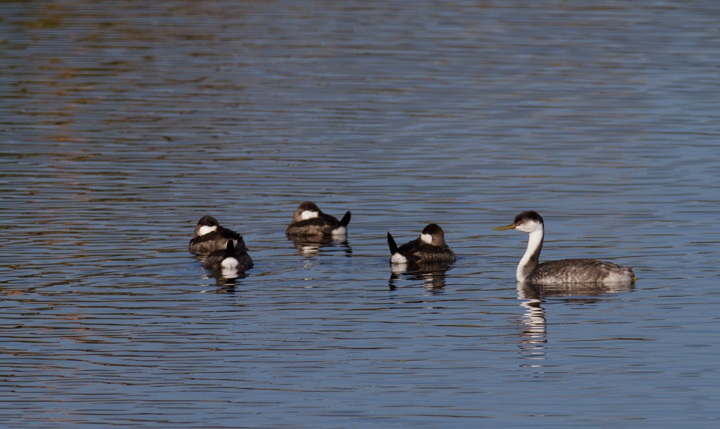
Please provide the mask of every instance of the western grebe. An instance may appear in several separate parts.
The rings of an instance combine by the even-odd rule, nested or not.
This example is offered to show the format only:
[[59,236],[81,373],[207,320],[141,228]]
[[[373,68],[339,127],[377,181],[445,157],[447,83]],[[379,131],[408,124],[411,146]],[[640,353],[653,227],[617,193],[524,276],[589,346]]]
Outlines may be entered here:
[[570,259],[539,263],[539,256],[542,248],[544,236],[544,222],[541,216],[535,211],[524,211],[516,216],[513,223],[507,226],[497,228],[493,230],[517,229],[516,230],[529,233],[529,240],[527,249],[517,268],[516,277],[519,282],[526,282],[535,284],[546,285],[569,283],[600,283],[604,284],[623,283],[632,283],[636,280],[632,269],[614,264],[593,259]]
[[321,238],[345,239],[347,232],[347,227],[351,218],[351,212],[347,211],[342,220],[338,221],[335,217],[326,214],[321,211],[315,203],[309,201],[305,201],[300,204],[294,213],[292,222],[287,228],[286,235],[291,238],[305,238],[310,237],[323,239]]
[[236,252],[233,239],[228,239],[226,242],[226,248],[213,251],[210,255],[208,255],[204,263],[204,267],[208,269],[233,269],[239,272],[244,271],[253,267],[253,262],[251,258],[244,249],[240,249]]
[[214,217],[206,215],[199,220],[195,228],[194,236],[189,243],[188,248],[191,253],[198,255],[207,255],[216,250],[225,250],[227,240],[232,238],[234,246],[240,249],[245,249],[245,244],[240,234],[227,228],[222,227]]
[[387,233],[387,238],[391,254],[391,263],[398,264],[450,263],[455,261],[456,257],[454,253],[445,242],[444,237],[444,231],[436,224],[430,224],[424,228],[420,237],[405,244],[398,248],[391,234]]

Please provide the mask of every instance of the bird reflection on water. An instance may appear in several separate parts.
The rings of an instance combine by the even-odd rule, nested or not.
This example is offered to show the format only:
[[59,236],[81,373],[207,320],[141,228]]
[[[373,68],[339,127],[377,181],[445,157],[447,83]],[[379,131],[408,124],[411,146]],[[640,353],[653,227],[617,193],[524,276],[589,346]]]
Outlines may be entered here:
[[202,278],[208,279],[214,279],[217,287],[216,293],[234,293],[239,280],[243,279],[247,277],[247,273],[231,268],[223,268],[219,269],[206,270],[207,275]]
[[612,284],[608,285],[575,283],[548,285],[538,285],[525,282],[517,282],[517,295],[525,312],[520,321],[524,326],[521,335],[524,339],[520,342],[520,353],[524,359],[539,360],[545,359],[545,345],[548,341],[547,336],[547,316],[542,304],[549,298],[556,299],[568,303],[590,304],[602,301],[601,295],[628,292],[635,288],[633,284]]
[[299,254],[304,257],[312,257],[320,253],[322,248],[342,248],[348,258],[352,255],[352,250],[347,241],[336,241],[331,238],[323,239],[309,239],[307,236],[300,239],[295,239],[289,238],[289,240],[293,242],[293,246],[297,249]]
[[[228,267],[217,267],[219,268],[204,269],[202,278],[208,280],[213,279],[217,288],[216,293],[231,293],[235,292],[235,288],[238,284],[238,280],[245,279],[248,274],[244,271],[240,271],[236,268]],[[195,258],[203,265],[207,256],[195,256]]]
[[444,263],[435,263],[433,264],[393,264],[391,274],[389,281],[389,288],[391,291],[401,287],[397,283],[402,279],[414,281],[420,280],[427,291],[432,294],[441,293],[446,284],[446,272],[451,268],[450,264]]

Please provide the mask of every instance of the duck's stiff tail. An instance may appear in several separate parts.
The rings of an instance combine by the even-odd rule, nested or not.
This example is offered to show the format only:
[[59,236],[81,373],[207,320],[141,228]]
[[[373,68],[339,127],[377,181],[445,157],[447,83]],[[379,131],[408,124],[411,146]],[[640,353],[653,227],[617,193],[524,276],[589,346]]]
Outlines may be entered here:
[[[235,257],[234,240],[232,239],[228,239],[227,241],[225,255],[224,253],[224,258],[228,258],[232,257],[233,258]],[[242,238],[241,236],[238,238]]]
[[351,212],[349,211],[347,211],[345,215],[343,217],[340,222],[340,226],[345,227],[348,225],[351,219]]
[[390,233],[388,231],[387,235],[387,239],[391,254],[392,255],[398,253],[398,248],[395,241]]

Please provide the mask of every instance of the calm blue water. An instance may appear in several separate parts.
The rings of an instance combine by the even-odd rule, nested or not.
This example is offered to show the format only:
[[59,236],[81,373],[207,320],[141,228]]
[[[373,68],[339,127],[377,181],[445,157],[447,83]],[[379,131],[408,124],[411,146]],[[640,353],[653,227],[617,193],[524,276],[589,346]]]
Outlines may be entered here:
[[[0,336],[0,423],[12,428],[105,427],[219,428],[460,427],[716,427],[720,424],[719,263],[720,138],[719,6],[712,2],[502,2],[298,2],[165,1],[160,3],[67,1],[0,3]],[[513,277],[528,236],[514,231],[491,231],[529,208],[544,215],[547,233],[542,260],[591,256],[633,267],[639,280],[632,288],[519,288]],[[244,235],[256,266],[238,279],[213,278],[186,249],[196,221],[207,213]],[[400,244],[414,238],[430,222],[440,223],[459,260],[447,271],[391,273],[385,236],[389,230]],[[314,249],[292,243],[283,234],[297,205],[308,198],[336,217],[352,210],[348,240]]]

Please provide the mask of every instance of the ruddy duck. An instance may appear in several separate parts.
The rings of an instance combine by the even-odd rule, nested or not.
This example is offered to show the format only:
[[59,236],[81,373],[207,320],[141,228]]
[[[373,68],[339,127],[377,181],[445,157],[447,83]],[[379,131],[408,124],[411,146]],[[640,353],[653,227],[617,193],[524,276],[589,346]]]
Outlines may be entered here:
[[227,228],[222,227],[214,217],[207,215],[200,219],[195,228],[194,236],[189,243],[188,248],[191,253],[198,255],[207,255],[216,250],[225,250],[226,246],[226,242],[229,238],[233,240],[234,247],[241,249],[245,249],[245,244],[240,234]]
[[388,243],[390,248],[391,256],[390,263],[397,264],[420,264],[443,263],[451,263],[455,261],[456,257],[454,253],[445,242],[444,237],[444,231],[436,224],[430,224],[424,228],[420,237],[405,244],[398,248],[391,234],[387,234]]
[[216,250],[209,254],[205,260],[204,267],[208,269],[233,269],[238,272],[242,272],[253,267],[253,261],[245,249],[240,249],[236,252],[233,239],[228,239],[226,242],[226,248],[222,249]]
[[345,239],[347,234],[347,227],[351,218],[351,212],[347,211],[343,217],[339,222],[336,217],[323,213],[314,202],[306,201],[301,203],[294,213],[292,222],[287,228],[286,235],[291,238],[319,238],[317,239],[329,238],[341,240]]

